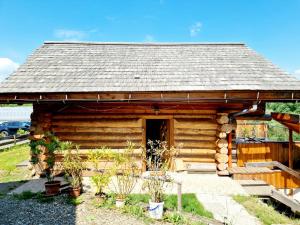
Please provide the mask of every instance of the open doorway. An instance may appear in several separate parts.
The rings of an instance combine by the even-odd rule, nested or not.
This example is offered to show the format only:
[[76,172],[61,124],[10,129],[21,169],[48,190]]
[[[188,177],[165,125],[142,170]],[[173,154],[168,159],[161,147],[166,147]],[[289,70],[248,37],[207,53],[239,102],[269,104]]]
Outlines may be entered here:
[[[146,122],[146,141],[147,155],[147,159],[151,158],[152,162],[153,161],[161,160],[153,151],[148,143],[149,140],[153,141],[154,145],[154,150],[157,146],[157,145],[156,141],[165,142],[166,142],[169,147],[169,135],[170,137],[169,125],[170,123],[168,119],[147,119]],[[149,169],[148,167],[147,170]]]

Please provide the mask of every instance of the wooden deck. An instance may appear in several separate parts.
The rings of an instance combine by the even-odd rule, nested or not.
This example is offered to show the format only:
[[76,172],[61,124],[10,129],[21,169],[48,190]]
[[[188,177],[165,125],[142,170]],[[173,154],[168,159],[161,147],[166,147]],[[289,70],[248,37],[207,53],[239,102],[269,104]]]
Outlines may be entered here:
[[296,188],[300,188],[300,180],[288,173],[284,171],[280,170],[271,170],[270,168],[264,167],[236,167],[234,168],[230,168],[228,169],[230,174],[234,180],[261,180],[274,187],[279,189]]

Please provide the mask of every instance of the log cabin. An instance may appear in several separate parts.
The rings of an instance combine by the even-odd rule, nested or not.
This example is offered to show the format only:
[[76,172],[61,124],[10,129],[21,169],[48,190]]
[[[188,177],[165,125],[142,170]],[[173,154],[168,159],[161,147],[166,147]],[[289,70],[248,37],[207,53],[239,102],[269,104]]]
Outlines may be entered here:
[[[264,116],[266,102],[276,101],[293,102],[300,100],[300,81],[286,73],[244,44],[240,43],[122,43],[80,42],[46,42],[36,50],[19,69],[0,84],[0,102],[21,104],[26,103],[33,103],[31,139],[40,139],[47,130],[53,132],[60,140],[73,142],[79,145],[83,154],[88,150],[106,146],[119,151],[125,148],[127,141],[131,141],[138,146],[147,147],[147,140],[165,140],[169,146],[181,147],[172,168],[177,171],[201,167],[201,165],[210,165],[221,175],[228,174],[226,169],[232,165],[232,141],[236,118],[259,118]],[[141,168],[145,169],[140,161]]]

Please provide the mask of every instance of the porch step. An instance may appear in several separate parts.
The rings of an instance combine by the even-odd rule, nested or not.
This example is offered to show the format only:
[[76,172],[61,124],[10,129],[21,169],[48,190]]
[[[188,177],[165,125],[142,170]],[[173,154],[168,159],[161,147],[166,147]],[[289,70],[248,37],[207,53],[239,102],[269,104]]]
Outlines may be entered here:
[[273,188],[265,182],[261,180],[234,180],[237,182],[242,186],[249,195],[262,196],[270,196]]
[[214,163],[187,163],[186,165],[186,169],[188,173],[216,173],[216,164]]
[[292,198],[282,193],[279,190],[273,189],[271,191],[271,197],[282,203],[287,206],[290,207],[293,212],[299,214],[300,212],[300,203]]

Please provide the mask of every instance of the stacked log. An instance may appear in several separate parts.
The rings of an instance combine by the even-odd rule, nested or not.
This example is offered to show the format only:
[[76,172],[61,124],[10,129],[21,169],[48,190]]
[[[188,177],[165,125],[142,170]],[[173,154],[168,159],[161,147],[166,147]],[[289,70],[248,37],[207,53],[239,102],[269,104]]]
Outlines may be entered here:
[[217,113],[217,117],[216,120],[218,124],[216,136],[217,137],[216,146],[217,147],[215,157],[216,164],[218,172],[217,173],[222,176],[227,175],[228,175],[228,170],[227,172],[228,164],[228,147],[227,134],[231,132],[234,128],[233,124],[229,124],[229,118],[227,113]]
[[[30,134],[29,139],[32,141],[37,141],[43,139],[46,132],[49,132],[51,129],[51,124],[52,114],[48,113],[42,113],[35,111],[31,114],[31,121]],[[44,171],[47,167],[47,163],[45,162],[47,155],[46,153],[47,151],[44,146],[40,146],[38,147],[41,151],[42,152],[38,155],[33,155],[31,152],[31,157],[38,157],[38,161],[40,161],[36,164],[32,164],[30,167],[32,171],[31,170],[31,175],[39,177],[40,175],[44,173]]]

